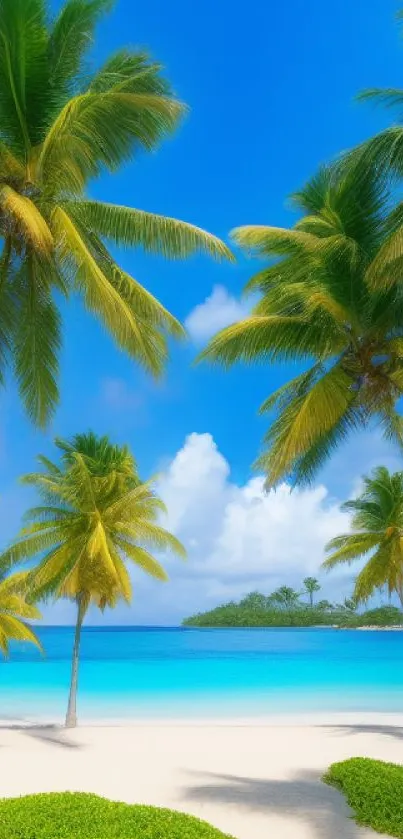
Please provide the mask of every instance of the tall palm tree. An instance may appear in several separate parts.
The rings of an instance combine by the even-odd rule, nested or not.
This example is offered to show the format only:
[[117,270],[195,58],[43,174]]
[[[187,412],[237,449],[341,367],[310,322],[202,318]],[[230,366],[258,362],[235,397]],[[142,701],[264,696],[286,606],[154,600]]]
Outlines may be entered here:
[[29,510],[26,515],[27,522],[17,539],[3,555],[3,562],[16,563],[39,557],[38,564],[31,575],[31,587],[36,600],[47,597],[71,599],[77,604],[77,618],[73,654],[70,692],[66,720],[67,727],[76,726],[76,704],[81,627],[90,604],[102,610],[115,607],[120,600],[130,602],[132,595],[132,582],[126,566],[129,561],[157,580],[167,580],[167,574],[152,552],[171,550],[184,558],[185,552],[180,542],[156,522],[165,509],[163,501],[155,494],[151,482],[140,482],[134,460],[126,447],[113,446],[107,439],[91,435],[79,435],[71,441],[56,441],[61,455],[60,462],[56,464],[41,456],[42,471],[25,476],[24,481],[36,488],[44,504]]
[[0,562],[0,649],[4,655],[8,655],[10,640],[33,643],[40,648],[40,643],[37,637],[26,620],[39,619],[41,615],[37,608],[26,600],[27,589],[27,572],[10,573],[9,562]]
[[265,438],[265,448],[256,465],[266,472],[269,488],[287,476],[300,483],[310,481],[336,446],[352,432],[374,417],[379,421],[387,437],[402,441],[402,420],[394,407],[403,390],[403,289],[380,282],[388,268],[382,251],[398,223],[383,177],[359,155],[354,162],[321,169],[293,199],[303,216],[291,229],[260,226],[241,227],[233,232],[234,239],[243,248],[272,262],[249,281],[246,291],[260,292],[260,298],[249,317],[221,331],[213,338],[201,357],[229,366],[238,361],[272,363],[282,361],[299,363],[301,372],[269,397],[260,409],[263,414],[277,412]]
[[199,250],[219,258],[231,256],[223,242],[193,225],[140,210],[93,200],[88,195],[88,184],[104,172],[114,172],[141,151],[152,150],[163,137],[174,130],[184,110],[161,74],[161,66],[151,60],[146,53],[121,50],[109,57],[102,66],[91,72],[86,62],[97,23],[111,5],[110,0],[68,0],[54,21],[50,21],[49,3],[45,0],[0,0],[0,238],[4,241],[0,262],[0,377],[10,356],[13,361],[20,392],[30,417],[40,425],[46,424],[58,400],[58,358],[61,341],[60,295],[80,294],[87,309],[100,318],[123,350],[156,376],[162,371],[167,354],[167,335],[180,336],[184,332],[175,318],[148,292],[116,263],[108,245],[141,246],[148,251],[172,257],[185,257]]
[[391,474],[386,467],[377,467],[369,476],[364,478],[364,487],[360,496],[345,503],[341,508],[352,513],[351,532],[332,539],[327,546],[329,555],[323,566],[329,570],[343,563],[348,563],[370,557],[357,577],[353,597],[349,604],[367,600],[376,590],[386,586],[390,594],[396,592],[403,607],[403,471]]
[[306,577],[303,581],[304,588],[309,597],[310,606],[313,607],[314,603],[314,594],[320,591],[321,587],[317,579],[312,577]]

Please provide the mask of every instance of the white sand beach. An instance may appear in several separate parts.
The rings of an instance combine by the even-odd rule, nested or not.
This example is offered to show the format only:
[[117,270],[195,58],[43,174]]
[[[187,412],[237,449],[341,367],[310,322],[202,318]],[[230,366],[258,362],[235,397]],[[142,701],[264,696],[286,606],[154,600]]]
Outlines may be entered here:
[[376,834],[355,825],[341,795],[321,782],[321,775],[332,762],[355,756],[366,756],[403,763],[403,715],[381,714],[344,714],[311,718],[244,721],[186,723],[152,722],[118,726],[88,726],[69,731],[50,726],[32,727],[24,723],[5,721],[0,728],[0,796],[15,796],[34,792],[72,790],[89,791],[114,799],[164,806],[195,814],[240,839],[367,839]]

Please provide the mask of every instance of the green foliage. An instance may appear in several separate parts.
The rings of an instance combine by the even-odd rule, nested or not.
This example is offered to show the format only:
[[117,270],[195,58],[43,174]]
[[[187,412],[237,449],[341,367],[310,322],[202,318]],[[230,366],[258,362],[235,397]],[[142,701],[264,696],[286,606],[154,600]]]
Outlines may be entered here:
[[[28,573],[31,600],[67,598],[77,603],[77,618],[73,657],[71,685],[66,725],[76,725],[76,698],[81,627],[89,606],[93,604],[101,610],[115,607],[120,600],[130,603],[132,595],[132,581],[126,565],[132,563],[148,575],[163,582],[168,578],[164,568],[154,555],[156,551],[171,551],[184,558],[186,553],[181,542],[157,523],[165,508],[163,502],[156,494],[151,483],[140,480],[135,462],[127,447],[110,444],[109,438],[91,434],[76,435],[71,441],[56,440],[56,444],[61,455],[58,464],[40,456],[42,471],[24,476],[23,481],[37,489],[43,505],[27,510],[25,524],[16,540],[0,557],[0,563],[7,568],[17,563],[37,559],[37,565]],[[0,616],[0,647],[2,643],[1,626],[5,619]]]
[[386,467],[378,467],[372,471],[370,475],[363,478],[363,491],[358,497],[345,503],[341,509],[352,513],[351,532],[333,538],[326,547],[329,555],[323,566],[329,570],[338,565],[369,557],[364,567],[358,575],[356,580],[353,597],[356,602],[368,600],[375,590],[386,586],[390,593],[397,592],[403,606],[403,472],[390,473]]
[[152,553],[155,549],[163,551],[171,550],[184,558],[185,552],[180,542],[156,522],[165,509],[164,504],[156,494],[151,483],[140,481],[134,459],[126,447],[111,444],[107,437],[100,438],[91,433],[74,437],[72,441],[55,441],[61,456],[57,464],[40,457],[42,471],[24,476],[23,481],[37,489],[43,505],[27,510],[24,526],[17,540],[2,554],[1,562],[12,564],[38,558],[39,562],[31,573],[31,586],[37,597],[67,597],[85,603],[85,611],[92,602],[102,609],[115,606],[119,599],[129,602],[132,594],[131,581],[124,560],[132,562],[148,574],[160,580],[167,579],[164,569]]
[[40,643],[37,637],[26,620],[39,619],[41,615],[37,608],[31,603],[27,602],[28,586],[28,579],[29,575],[25,572],[9,573],[10,563],[6,560],[0,563],[0,649],[4,655],[8,654],[9,642],[13,640],[33,643],[40,648]]
[[110,801],[92,794],[76,793],[50,793],[0,801],[0,839],[225,839],[224,834],[212,826],[192,816],[165,809],[141,805],[131,805]]
[[380,833],[403,839],[403,766],[366,758],[352,758],[332,765],[324,778],[325,782],[344,792],[348,803],[353,810],[358,823],[367,826]]
[[272,593],[269,598],[269,605],[274,606],[277,608],[289,610],[295,608],[298,604],[300,594],[290,587],[285,585],[283,585]]
[[357,615],[347,607],[334,605],[326,600],[320,601],[313,606],[302,604],[287,608],[283,605],[273,605],[272,596],[267,597],[257,592],[253,592],[238,603],[231,602],[204,613],[200,613],[183,620],[183,626],[218,627],[289,627],[334,626],[346,628],[354,628],[362,626],[394,626],[403,624],[403,612],[394,607],[388,606],[370,610]]
[[314,598],[314,594],[320,591],[321,587],[317,579],[312,577],[306,577],[303,581],[304,588],[309,597],[309,601],[311,606],[313,606]]
[[79,293],[87,309],[103,322],[119,346],[155,377],[163,372],[168,353],[168,336],[182,337],[185,331],[176,319],[148,292],[117,264],[107,245],[136,246],[167,257],[182,258],[200,251],[219,259],[232,257],[224,243],[194,225],[141,210],[88,200],[88,184],[105,172],[112,173],[143,151],[152,150],[175,129],[185,109],[174,95],[158,64],[142,51],[122,50],[107,58],[102,67],[92,67],[89,58],[97,24],[113,4],[108,0],[66,0],[56,19],[52,20],[49,0],[0,0],[0,237],[4,245],[0,261],[0,380],[11,359],[24,405],[32,420],[43,427],[48,422],[58,402],[58,376],[62,329],[58,300]]
[[352,628],[363,626],[380,626],[384,627],[391,626],[399,626],[403,624],[403,612],[395,606],[383,606],[378,608],[369,610],[362,613],[349,616],[342,624]]
[[293,627],[335,625],[337,621],[337,614],[328,612],[316,607],[303,607],[291,609],[281,608],[273,608],[256,609],[244,607],[240,604],[229,603],[218,607],[210,611],[192,616],[183,621],[183,625],[187,626],[232,627]]
[[250,280],[246,290],[261,293],[249,317],[224,329],[213,338],[201,357],[228,367],[238,361],[272,363],[283,361],[301,362],[307,369],[268,398],[261,408],[261,412],[275,414],[264,439],[264,450],[256,464],[266,475],[268,488],[289,477],[296,483],[310,482],[338,444],[372,418],[376,418],[388,439],[403,441],[403,422],[396,409],[397,400],[403,393],[403,291],[397,281],[403,253],[402,219],[392,206],[386,180],[364,155],[356,155],[353,159],[322,169],[293,199],[304,214],[291,230],[260,226],[241,227],[232,235],[243,250],[268,261],[268,265]]

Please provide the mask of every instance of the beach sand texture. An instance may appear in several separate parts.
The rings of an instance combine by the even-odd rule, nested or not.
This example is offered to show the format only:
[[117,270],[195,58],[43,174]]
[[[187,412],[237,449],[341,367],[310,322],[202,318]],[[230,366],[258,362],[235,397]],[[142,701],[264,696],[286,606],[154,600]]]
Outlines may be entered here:
[[9,721],[2,724],[0,732],[0,753],[3,763],[0,779],[0,795],[16,796],[33,792],[75,790],[93,792],[114,799],[170,807],[199,816],[239,839],[366,839],[377,836],[371,830],[355,826],[341,794],[321,782],[321,775],[332,762],[355,756],[366,756],[403,763],[403,718],[392,715],[346,715],[329,725],[319,717],[311,724],[232,722],[227,724],[199,723],[150,723],[127,726],[83,727],[70,732],[54,727],[31,727]]

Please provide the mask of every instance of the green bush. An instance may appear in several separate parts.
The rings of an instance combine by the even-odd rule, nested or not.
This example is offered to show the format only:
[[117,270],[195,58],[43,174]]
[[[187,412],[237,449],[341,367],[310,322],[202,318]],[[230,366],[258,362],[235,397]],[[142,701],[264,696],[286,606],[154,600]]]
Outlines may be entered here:
[[361,614],[356,614],[348,618],[345,623],[346,626],[356,627],[365,626],[390,626],[401,625],[403,622],[403,613],[399,608],[392,606],[384,606],[369,610]]
[[346,761],[332,765],[324,779],[326,783],[336,787],[344,793],[358,823],[370,827],[378,832],[403,839],[403,766],[365,758],[353,758]]
[[130,805],[107,800],[92,794],[76,793],[54,793],[28,796],[16,799],[5,799],[0,802],[0,839],[230,839],[213,827],[197,818],[169,810],[140,805]]

